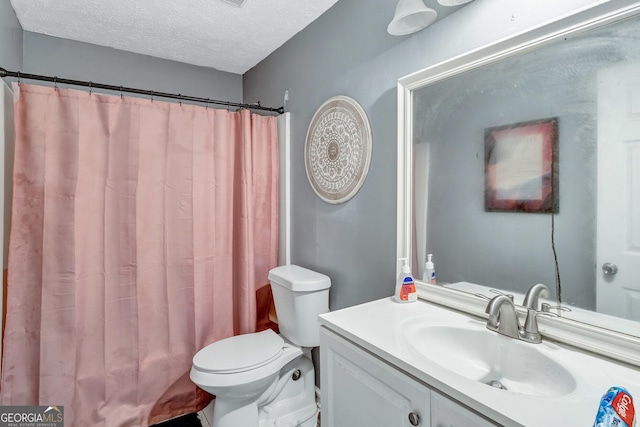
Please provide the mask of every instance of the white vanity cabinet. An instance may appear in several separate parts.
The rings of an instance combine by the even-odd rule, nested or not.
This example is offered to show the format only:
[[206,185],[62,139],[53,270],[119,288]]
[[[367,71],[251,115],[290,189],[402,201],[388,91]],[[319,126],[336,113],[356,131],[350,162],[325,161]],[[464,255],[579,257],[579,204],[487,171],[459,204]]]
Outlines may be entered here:
[[419,382],[405,375],[375,357],[324,328],[321,328],[321,421],[323,427],[351,427],[356,426],[379,427],[402,427],[415,425],[424,426],[430,425],[430,390]]
[[440,393],[432,391],[431,396],[431,427],[494,427],[500,425],[488,421],[474,412],[468,409],[463,407]]
[[[322,427],[380,427],[410,426],[409,413],[419,416],[419,426],[442,427],[478,427],[499,426],[510,427],[591,426],[603,393],[613,384],[627,388],[632,396],[640,396],[640,370],[608,361],[557,343],[545,340],[538,344],[524,343],[487,331],[486,321],[421,300],[411,304],[399,304],[389,297],[319,315],[321,331],[320,368],[322,397]],[[486,385],[486,378],[502,376],[510,391]]]
[[356,426],[379,427],[409,427],[413,426],[436,427],[480,427],[497,426],[437,392],[431,390],[424,384],[322,326],[320,351],[321,363],[321,421],[323,427],[351,427]]

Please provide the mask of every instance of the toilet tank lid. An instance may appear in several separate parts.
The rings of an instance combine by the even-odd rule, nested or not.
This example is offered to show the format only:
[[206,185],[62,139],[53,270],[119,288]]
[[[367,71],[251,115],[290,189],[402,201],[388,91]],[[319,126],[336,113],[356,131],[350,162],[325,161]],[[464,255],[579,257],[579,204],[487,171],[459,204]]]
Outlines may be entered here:
[[323,274],[295,265],[287,265],[274,268],[269,273],[268,278],[270,282],[278,284],[295,292],[303,292],[316,291],[326,289],[332,285],[329,277]]

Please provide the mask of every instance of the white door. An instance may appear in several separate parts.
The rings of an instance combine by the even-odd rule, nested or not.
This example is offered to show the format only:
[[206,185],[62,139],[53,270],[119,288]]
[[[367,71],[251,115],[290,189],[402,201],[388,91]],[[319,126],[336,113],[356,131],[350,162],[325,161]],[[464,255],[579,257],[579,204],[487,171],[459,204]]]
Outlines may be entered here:
[[640,63],[603,70],[598,76],[598,148],[597,219],[597,312],[640,321]]

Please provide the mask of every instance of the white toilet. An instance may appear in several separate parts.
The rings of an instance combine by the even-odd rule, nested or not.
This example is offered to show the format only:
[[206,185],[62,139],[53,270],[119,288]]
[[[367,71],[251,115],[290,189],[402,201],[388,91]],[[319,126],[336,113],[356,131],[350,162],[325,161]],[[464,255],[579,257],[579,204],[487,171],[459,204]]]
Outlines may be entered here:
[[328,312],[329,277],[295,265],[273,268],[269,274],[278,321],[280,336],[271,330],[231,337],[211,344],[201,350],[194,356],[190,377],[197,386],[216,396],[213,414],[212,427],[315,427],[318,411],[315,396],[315,375],[311,357],[311,348],[319,345],[319,332],[318,315]]

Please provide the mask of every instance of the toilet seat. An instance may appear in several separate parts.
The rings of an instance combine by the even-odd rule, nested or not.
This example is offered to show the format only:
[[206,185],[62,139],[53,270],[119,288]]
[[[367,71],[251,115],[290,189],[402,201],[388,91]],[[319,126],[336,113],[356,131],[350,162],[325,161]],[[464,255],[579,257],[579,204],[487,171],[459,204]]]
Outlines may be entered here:
[[281,356],[284,350],[284,339],[269,329],[264,331],[230,337],[211,344],[199,351],[193,358],[193,365],[198,371],[215,374],[232,374],[254,370],[270,363]]
[[281,353],[274,359],[258,367],[240,372],[229,373],[225,372],[209,372],[199,369],[194,363],[191,368],[190,377],[195,383],[202,386],[217,387],[236,387],[245,385],[257,381],[261,381],[278,374],[283,367],[288,363],[303,355],[302,349],[289,343],[285,342]]

